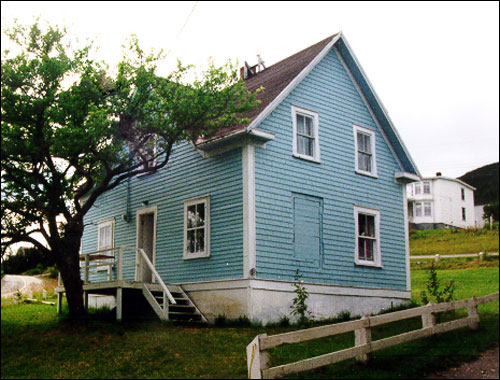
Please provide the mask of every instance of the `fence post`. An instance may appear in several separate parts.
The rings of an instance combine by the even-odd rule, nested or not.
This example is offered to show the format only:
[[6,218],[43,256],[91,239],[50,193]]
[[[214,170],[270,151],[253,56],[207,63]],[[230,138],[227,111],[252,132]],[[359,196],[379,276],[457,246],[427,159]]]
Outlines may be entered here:
[[[355,336],[355,346],[359,346],[367,344],[370,344],[372,340],[370,324],[370,318],[369,314],[365,314],[361,319],[363,321],[367,321],[363,325],[364,327],[354,330]],[[360,355],[355,358],[364,364],[367,364],[371,360],[372,356],[371,351]]]
[[267,334],[261,334],[256,336],[252,342],[248,345],[246,349],[247,353],[247,357],[248,379],[262,379],[262,370],[269,368],[268,353],[266,349],[261,351],[260,346],[260,339],[267,337]]
[[423,312],[422,317],[422,328],[434,327],[436,324],[436,318],[434,313],[432,312],[434,303],[430,302],[427,305],[427,309]]
[[479,325],[479,316],[477,308],[477,301],[475,296],[473,296],[469,301],[467,306],[468,316],[470,319],[469,323],[469,327],[473,330],[478,330],[480,326]]
[[484,253],[483,252],[479,252],[478,257],[479,255],[479,261],[482,262],[483,260]]
[[438,263],[439,263],[440,259],[440,255],[438,254],[436,254],[435,257],[435,262]]

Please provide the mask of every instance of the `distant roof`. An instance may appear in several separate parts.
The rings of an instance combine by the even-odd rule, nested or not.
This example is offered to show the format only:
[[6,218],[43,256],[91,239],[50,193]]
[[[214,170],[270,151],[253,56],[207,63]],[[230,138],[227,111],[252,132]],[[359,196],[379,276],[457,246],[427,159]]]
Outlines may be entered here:
[[403,171],[421,176],[416,166],[381,102],[342,33],[339,32],[249,77],[245,82],[248,90],[253,91],[262,86],[264,90],[257,97],[261,102],[257,108],[245,115],[250,121],[249,123],[220,130],[216,135],[202,143],[209,143],[215,140],[221,140],[233,135],[255,128],[279,103],[312,69],[331,49],[335,48],[347,67],[359,88],[361,95],[368,104],[372,111],[375,118],[392,149]]
[[474,191],[476,190],[476,188],[466,183],[459,179],[450,177],[440,176],[433,176],[435,177],[430,177],[422,178],[422,181],[436,180],[443,179],[441,180],[446,180],[456,182]]

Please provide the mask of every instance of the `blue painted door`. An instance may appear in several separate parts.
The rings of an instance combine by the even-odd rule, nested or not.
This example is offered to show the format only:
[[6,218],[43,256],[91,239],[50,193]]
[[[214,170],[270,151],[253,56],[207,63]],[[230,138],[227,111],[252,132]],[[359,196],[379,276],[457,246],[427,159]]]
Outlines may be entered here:
[[320,198],[298,194],[293,194],[293,212],[294,234],[293,242],[294,250],[294,254],[298,259],[313,262],[319,266],[322,248],[322,199]]

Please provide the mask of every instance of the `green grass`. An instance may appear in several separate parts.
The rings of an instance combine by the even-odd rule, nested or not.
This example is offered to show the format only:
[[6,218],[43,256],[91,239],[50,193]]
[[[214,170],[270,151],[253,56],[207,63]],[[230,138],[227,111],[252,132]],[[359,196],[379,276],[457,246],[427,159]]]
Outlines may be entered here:
[[[54,307],[40,304],[14,304],[2,301],[1,318],[1,366],[2,378],[247,378],[245,346],[258,334],[265,332],[270,335],[296,329],[292,327],[287,328],[237,327],[211,327],[205,328],[181,327],[154,321],[118,323],[94,319],[86,324],[74,324],[64,319],[57,319]],[[419,378],[430,372],[450,366],[472,358],[498,341],[498,302],[480,308],[481,318],[481,329],[477,333],[463,329],[428,339],[423,339],[374,353],[374,361],[367,367],[350,360],[299,375],[300,378]],[[444,280],[454,279],[457,283],[456,297],[461,298],[488,294],[498,291],[498,268],[472,268],[460,270],[438,270],[438,276]],[[300,344],[275,348],[271,352],[271,361],[273,366],[353,346],[354,340],[351,333]],[[420,318],[409,320],[373,328],[373,340],[421,327]],[[418,294],[424,287],[427,271],[413,271],[412,286],[414,290],[413,295],[418,301]]]
[[499,230],[475,229],[462,229],[464,230],[452,229],[448,230],[442,229],[437,230],[410,231],[410,252],[411,256],[422,255],[474,253],[483,252],[499,252]]

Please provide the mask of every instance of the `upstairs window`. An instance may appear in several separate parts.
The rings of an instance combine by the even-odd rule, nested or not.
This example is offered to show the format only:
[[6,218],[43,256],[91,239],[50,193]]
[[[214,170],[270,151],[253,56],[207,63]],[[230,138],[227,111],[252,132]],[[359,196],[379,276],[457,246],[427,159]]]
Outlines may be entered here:
[[423,181],[423,193],[425,194],[429,194],[431,193],[430,188],[430,183],[429,181],[425,181],[424,183]]
[[183,258],[186,259],[206,257],[210,256],[210,217],[209,196],[190,200],[184,202],[184,253]]
[[305,159],[317,162],[320,162],[319,140],[318,131],[318,113],[297,107],[292,106],[293,134],[293,152],[294,156]]
[[464,202],[465,198],[465,189],[463,188],[461,188],[461,198]]
[[356,244],[355,263],[359,265],[381,266],[380,235],[380,215],[379,211],[360,207],[355,207],[355,222]]
[[355,160],[356,172],[376,177],[377,175],[375,148],[375,135],[374,131],[355,125],[354,130],[355,144],[356,156]]
[[422,184],[420,182],[415,184],[415,195],[417,195],[422,193]]

